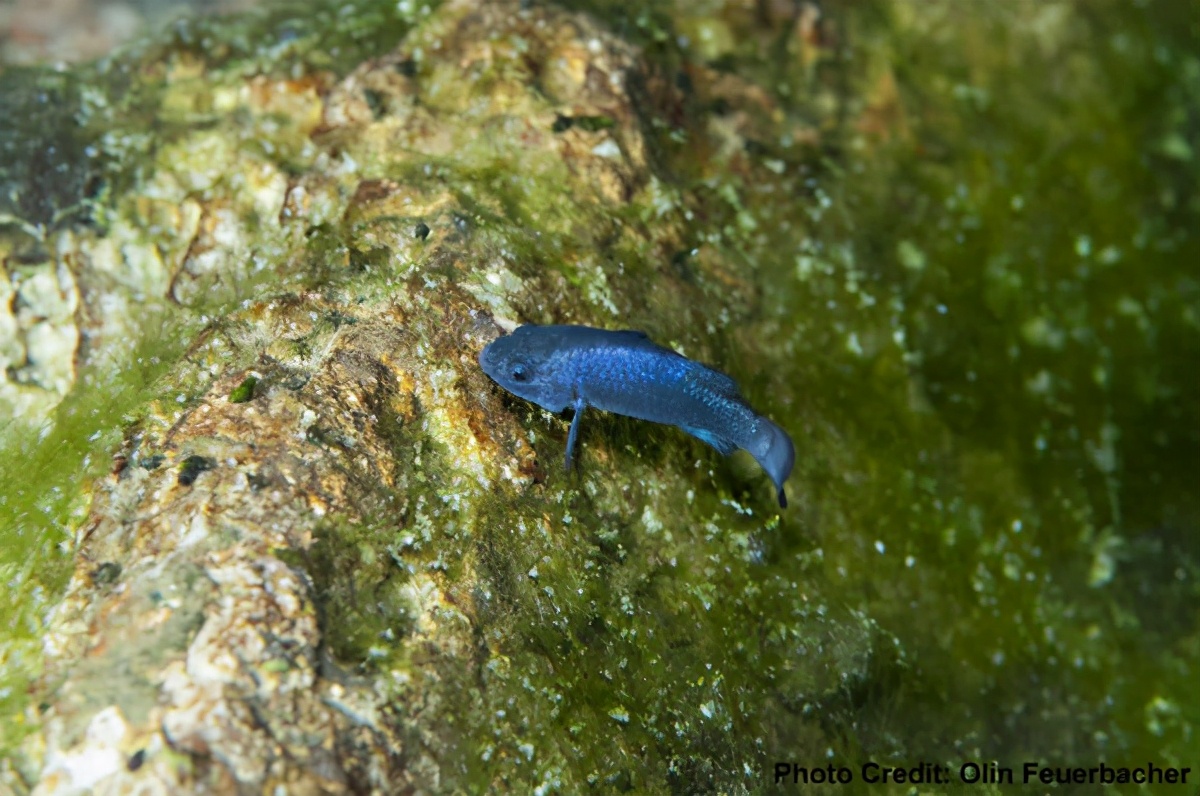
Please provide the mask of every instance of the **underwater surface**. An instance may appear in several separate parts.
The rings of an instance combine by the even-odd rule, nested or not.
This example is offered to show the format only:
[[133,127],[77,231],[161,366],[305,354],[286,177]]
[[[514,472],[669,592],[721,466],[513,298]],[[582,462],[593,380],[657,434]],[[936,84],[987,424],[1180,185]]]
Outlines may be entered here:
[[[964,763],[1064,766],[1190,766],[1200,779],[1200,378],[1200,8],[1180,2],[617,3],[361,2],[269,7],[237,17],[180,23],[103,61],[63,71],[10,67],[0,80],[0,410],[9,415],[0,449],[0,750],[5,787],[67,793],[89,752],[112,784],[157,781],[200,791],[306,781],[351,791],[771,792],[775,763],[849,767],[862,789],[862,766],[944,765],[949,781],[921,792],[1013,792],[1005,783],[963,784]],[[675,429],[589,411],[573,473],[562,470],[568,420],[505,394],[478,371],[477,352],[511,323],[629,327],[733,375],[754,407],[789,431],[798,453],[785,509],[748,455],[725,458]]]

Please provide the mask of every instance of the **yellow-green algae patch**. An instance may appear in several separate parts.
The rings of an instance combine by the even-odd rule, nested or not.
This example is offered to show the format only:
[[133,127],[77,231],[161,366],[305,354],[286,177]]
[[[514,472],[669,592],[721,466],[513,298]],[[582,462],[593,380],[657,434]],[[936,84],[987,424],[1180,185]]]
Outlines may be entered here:
[[[283,754],[255,785],[284,782],[284,771],[320,769],[318,726],[338,726],[346,787],[516,791],[755,792],[769,789],[773,761],[844,765],[974,761],[1190,765],[1197,719],[1197,501],[1188,476],[1198,447],[1197,386],[1186,369],[1200,351],[1195,136],[1188,114],[1200,93],[1194,33],[1165,7],[908,3],[814,11],[806,5],[718,3],[685,10],[583,4],[611,26],[558,10],[457,3],[439,10],[380,60],[358,64],[330,88],[281,201],[305,236],[288,260],[304,276],[221,313],[168,376],[169,389],[125,435],[124,456],[147,465],[116,489],[225,506],[202,513],[212,536],[179,539],[137,519],[138,545],[211,545],[202,564],[225,578],[246,578],[239,551],[253,550],[287,608],[263,621],[295,634],[236,668]],[[635,327],[725,369],[798,440],[791,509],[780,514],[752,463],[719,457],[677,432],[615,417],[589,417],[577,472],[562,472],[565,422],[497,391],[475,367],[475,353],[497,331],[490,318]],[[70,609],[83,615],[141,572],[113,533],[82,548],[107,554],[88,587],[77,568]],[[218,764],[189,737],[179,677],[164,693],[176,750],[224,777],[254,755],[217,734]],[[246,633],[245,617],[212,603],[212,625]],[[121,777],[168,776],[169,750]],[[183,642],[202,661],[225,648],[202,633]],[[253,401],[228,401],[250,368],[261,378]],[[177,476],[190,455],[214,462],[184,486]],[[217,180],[217,197],[263,196],[262,190]],[[234,157],[242,148],[213,138],[213,151]],[[259,52],[232,33],[231,52]]]

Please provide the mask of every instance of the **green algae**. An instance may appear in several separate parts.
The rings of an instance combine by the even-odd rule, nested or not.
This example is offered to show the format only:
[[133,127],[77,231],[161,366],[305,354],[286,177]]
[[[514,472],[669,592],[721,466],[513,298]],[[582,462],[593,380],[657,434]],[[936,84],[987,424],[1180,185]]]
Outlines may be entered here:
[[[365,173],[453,190],[480,263],[501,252],[521,287],[507,298],[523,320],[600,319],[644,329],[719,364],[740,380],[754,404],[792,430],[801,453],[791,485],[795,508],[779,517],[753,466],[718,457],[678,433],[616,418],[588,418],[580,473],[562,474],[563,424],[523,405],[511,404],[545,463],[541,488],[449,489],[455,454],[394,414],[379,414],[399,463],[411,462],[360,520],[330,519],[307,557],[290,554],[314,581],[332,654],[357,672],[410,671],[417,614],[409,587],[420,572],[450,584],[475,576],[462,605],[487,660],[478,672],[453,653],[437,653],[440,682],[421,683],[447,704],[438,731],[445,786],[695,792],[763,790],[771,761],[962,760],[1189,763],[1200,712],[1190,687],[1197,663],[1197,502],[1188,477],[1197,447],[1196,381],[1185,376],[1198,351],[1200,292],[1185,263],[1200,261],[1194,234],[1196,173],[1187,110],[1200,95],[1194,58],[1162,13],[1110,5],[1085,18],[1028,20],[940,4],[861,10],[842,19],[852,52],[845,68],[863,95],[894,78],[902,120],[850,128],[841,167],[784,135],[748,150],[754,173],[704,173],[701,139],[646,108],[661,188],[581,232],[603,204],[560,196],[565,174],[550,163],[510,180],[506,155],[483,147],[404,171],[363,157]],[[426,220],[365,216],[352,234],[322,230],[310,242],[310,287],[355,264],[342,288],[363,298],[385,296],[410,265],[426,277],[463,278],[455,263],[398,263],[362,241],[368,232],[414,229]],[[779,34],[713,36],[712,60],[723,70],[761,75],[791,121],[812,113],[811,71],[771,66],[752,44]],[[617,15],[616,31],[639,30],[661,66],[686,61],[674,31],[702,24],[658,8],[648,15]],[[647,226],[666,217],[676,257],[664,266],[661,241],[613,232],[619,224]],[[713,251],[746,285],[732,291],[719,284],[702,259]],[[678,292],[671,303],[627,292],[650,277]],[[287,341],[304,355],[341,320],[330,315],[310,337]],[[729,30],[752,30],[750,20],[716,8],[712,18]],[[708,317],[680,305],[710,306],[727,298],[727,318]],[[544,300],[552,274],[564,278],[563,304]],[[77,471],[82,451],[62,460],[62,479]],[[312,445],[342,444],[314,429]],[[1066,63],[1060,84],[1041,78]],[[695,104],[692,119],[722,110]]]
[[[11,421],[0,434],[0,481],[6,486],[0,496],[0,525],[5,543],[0,546],[0,573],[8,587],[0,598],[0,657],[5,664],[0,673],[0,729],[0,753],[7,755],[31,728],[23,711],[29,700],[28,684],[39,676],[44,616],[66,585],[78,530],[84,526],[91,508],[88,491],[79,486],[90,484],[123,466],[120,453],[123,436],[135,440],[129,464],[154,469],[163,463],[163,455],[139,449],[137,428],[156,404],[181,407],[199,395],[214,376],[205,369],[178,368],[177,363],[212,327],[211,317],[225,315],[245,299],[245,295],[222,296],[218,293],[189,313],[145,306],[139,323],[143,336],[126,356],[93,360],[80,374],[79,385],[59,405],[45,424],[33,429]],[[180,467],[179,482],[189,484],[213,463],[195,455]],[[111,577],[102,566],[93,577]],[[249,292],[255,286],[244,282],[238,289]]]
[[258,383],[258,378],[252,375],[248,375],[236,388],[229,393],[229,401],[232,403],[244,403],[253,399],[256,387]]
[[[878,536],[888,550],[910,548],[918,562],[931,561],[943,585],[918,603],[936,635],[913,648],[944,649],[943,671],[962,673],[961,699],[977,699],[978,711],[1004,715],[1012,731],[981,736],[998,759],[1138,757],[1185,763],[1197,706],[1183,707],[1197,628],[1186,604],[1196,596],[1197,559],[1180,545],[1200,515],[1186,473],[1197,448],[1196,385],[1181,364],[1199,353],[1191,318],[1200,295],[1186,265],[1200,256],[1200,242],[1176,225],[1197,212],[1193,190],[1198,174],[1154,154],[1173,105],[1191,102],[1197,87],[1185,48],[1173,49],[1161,8],[1061,22],[1054,57],[1071,67],[1061,81],[1045,83],[1031,76],[1052,68],[1038,52],[1039,14],[1014,26],[1000,13],[962,15],[945,6],[930,20],[912,19],[913,38],[886,33],[897,63],[910,63],[918,49],[931,75],[900,83],[914,110],[908,137],[881,146],[872,179],[847,183],[861,237],[857,283],[868,285],[876,304],[893,308],[892,326],[922,409],[949,433],[947,446],[930,433],[916,451],[930,462],[901,466],[896,474],[919,477],[933,466],[944,469],[925,489],[900,491],[900,505],[873,512],[907,528]],[[957,36],[991,41],[978,55],[986,70],[952,49],[931,48],[924,34],[953,18]],[[1170,730],[1152,726],[1146,715],[1161,698],[1178,707]],[[1144,624],[1149,604],[1172,618],[1166,635]],[[959,737],[981,732],[968,722],[956,729],[938,712],[938,730]],[[1168,574],[1161,587],[1132,596],[1151,572]],[[908,154],[933,142],[941,143],[934,158]],[[829,273],[830,281],[852,275],[847,262]],[[1129,318],[1133,306],[1154,306],[1153,313]],[[1104,42],[1106,57],[1091,57],[1094,42]],[[893,447],[893,465],[912,459]],[[907,413],[878,411],[891,422]]]
[[5,663],[0,684],[0,712],[12,719],[1,722],[0,749],[7,750],[29,729],[19,711],[28,698],[23,688],[38,673],[43,616],[65,585],[76,531],[83,523],[91,506],[77,483],[99,478],[114,466],[110,455],[120,441],[120,427],[162,388],[156,385],[195,333],[195,326],[179,328],[172,325],[147,336],[115,376],[110,363],[99,363],[83,372],[80,380],[92,389],[75,390],[56,408],[51,422],[41,429],[27,429],[13,424],[5,429],[0,455],[0,480],[5,486],[0,499],[0,526],[5,536],[0,551],[0,570],[8,587],[0,601],[0,626],[5,629],[0,653]]

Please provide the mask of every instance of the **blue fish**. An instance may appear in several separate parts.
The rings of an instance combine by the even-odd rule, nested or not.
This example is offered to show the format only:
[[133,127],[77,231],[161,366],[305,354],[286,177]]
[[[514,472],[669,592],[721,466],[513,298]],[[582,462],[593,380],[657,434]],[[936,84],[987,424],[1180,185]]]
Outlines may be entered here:
[[483,371],[504,389],[549,411],[560,412],[569,407],[575,409],[566,448],[566,466],[570,469],[583,411],[588,406],[644,420],[676,426],[726,455],[740,448],[749,452],[773,480],[781,508],[787,505],[783,485],[794,466],[794,443],[784,429],[752,410],[731,377],[652,342],[642,331],[613,331],[583,326],[525,325],[485,346],[478,358]]

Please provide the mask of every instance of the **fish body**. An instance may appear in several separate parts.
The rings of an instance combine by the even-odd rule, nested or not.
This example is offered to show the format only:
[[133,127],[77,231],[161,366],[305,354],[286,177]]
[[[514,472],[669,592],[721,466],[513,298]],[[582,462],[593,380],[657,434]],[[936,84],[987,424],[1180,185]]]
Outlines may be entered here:
[[569,469],[583,411],[588,406],[649,421],[676,426],[727,455],[740,448],[749,452],[774,481],[780,506],[787,506],[783,485],[794,465],[794,447],[786,431],[752,409],[731,377],[655,343],[640,331],[612,331],[583,326],[550,326],[524,325],[486,346],[478,358],[484,372],[507,391],[556,413],[569,407],[575,410],[568,438],[566,460]]

